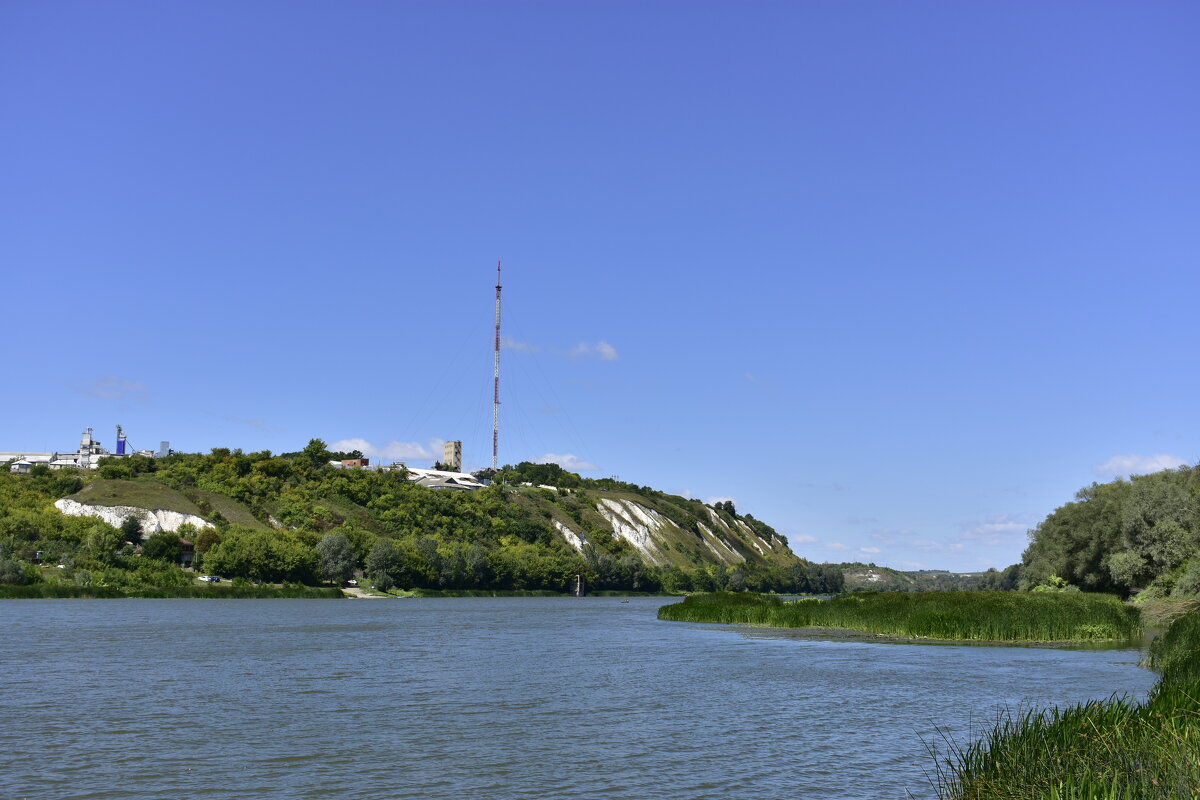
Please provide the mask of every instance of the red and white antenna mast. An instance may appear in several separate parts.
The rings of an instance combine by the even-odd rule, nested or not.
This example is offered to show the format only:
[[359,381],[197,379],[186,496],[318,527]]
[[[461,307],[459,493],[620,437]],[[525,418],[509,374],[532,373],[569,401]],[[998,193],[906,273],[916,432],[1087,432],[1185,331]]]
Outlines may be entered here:
[[500,332],[501,322],[501,295],[500,262],[498,260],[497,267],[495,334],[494,365],[494,391],[493,414],[493,446],[492,469],[498,469],[498,423],[500,400],[499,389],[501,336]]

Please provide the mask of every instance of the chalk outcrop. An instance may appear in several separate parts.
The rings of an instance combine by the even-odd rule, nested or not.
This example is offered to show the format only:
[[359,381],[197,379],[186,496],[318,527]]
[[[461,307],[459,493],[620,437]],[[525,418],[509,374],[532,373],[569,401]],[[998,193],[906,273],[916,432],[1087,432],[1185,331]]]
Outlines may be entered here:
[[189,523],[198,529],[213,526],[199,516],[163,509],[153,510],[130,506],[104,506],[83,504],[63,497],[53,504],[64,514],[70,516],[94,516],[115,527],[120,527],[128,518],[137,518],[142,524],[143,532],[148,535],[162,531],[175,532],[183,525]]
[[589,543],[584,533],[575,531],[567,525],[557,520],[552,520],[553,526],[576,551],[582,553],[585,545]]
[[606,498],[597,503],[597,510],[612,527],[614,535],[626,541],[635,548],[648,564],[658,566],[665,564],[667,560],[659,549],[655,534],[670,525],[670,521],[656,511],[629,500],[617,500]]

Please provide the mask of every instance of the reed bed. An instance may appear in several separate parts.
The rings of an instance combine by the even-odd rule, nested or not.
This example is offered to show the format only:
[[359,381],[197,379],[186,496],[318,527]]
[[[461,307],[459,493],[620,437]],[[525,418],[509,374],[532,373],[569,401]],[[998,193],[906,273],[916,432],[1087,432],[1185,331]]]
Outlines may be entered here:
[[1144,704],[1123,697],[1002,719],[984,738],[965,749],[956,749],[936,767],[938,795],[947,800],[1012,800],[1043,797],[1064,800],[1173,800],[1200,797],[1200,609],[1182,616],[1152,645],[1150,665],[1161,672],[1160,680]]
[[962,591],[927,593],[873,593],[849,595],[828,600],[810,599],[786,602],[774,597],[747,594],[719,593],[689,596],[682,603],[665,606],[658,612],[661,620],[726,623],[788,628],[839,628],[887,636],[927,639],[1000,642],[1074,642],[1130,640],[1140,632],[1137,610],[1108,595],[1077,593],[1037,593]]

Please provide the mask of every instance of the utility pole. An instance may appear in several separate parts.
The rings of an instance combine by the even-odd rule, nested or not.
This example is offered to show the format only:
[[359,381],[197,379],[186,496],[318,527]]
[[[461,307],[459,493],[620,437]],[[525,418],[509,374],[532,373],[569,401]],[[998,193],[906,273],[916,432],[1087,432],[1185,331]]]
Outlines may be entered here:
[[500,374],[501,324],[501,287],[500,262],[498,259],[497,266],[496,303],[495,326],[494,371],[493,431],[493,446],[492,469],[496,470],[498,466],[498,424],[500,400],[499,388]]

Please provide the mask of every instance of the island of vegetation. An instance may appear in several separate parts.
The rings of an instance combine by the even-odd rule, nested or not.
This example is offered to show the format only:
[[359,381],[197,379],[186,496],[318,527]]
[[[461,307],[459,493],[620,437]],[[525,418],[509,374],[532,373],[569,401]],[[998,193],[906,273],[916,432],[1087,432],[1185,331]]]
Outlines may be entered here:
[[917,593],[856,593],[828,599],[812,598],[784,601],[777,596],[725,593],[691,595],[682,602],[661,607],[658,618],[666,620],[752,625],[785,628],[844,629],[892,638],[1009,643],[1053,643],[1110,640],[1131,642],[1140,631],[1138,611],[1112,595],[1050,592],[957,591]]

